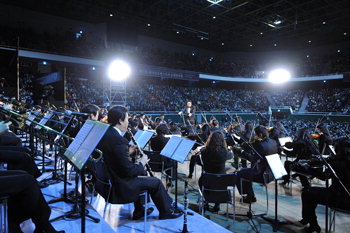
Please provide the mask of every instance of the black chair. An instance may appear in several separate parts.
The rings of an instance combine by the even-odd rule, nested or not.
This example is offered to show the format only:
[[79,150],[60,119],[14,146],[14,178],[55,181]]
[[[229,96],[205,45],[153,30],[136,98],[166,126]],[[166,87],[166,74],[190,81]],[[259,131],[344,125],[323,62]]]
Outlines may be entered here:
[[[199,180],[200,184],[199,189],[199,195],[200,201],[199,199],[200,206],[199,204],[200,210],[202,215],[204,215],[205,209],[205,203],[227,203],[226,217],[228,217],[228,206],[230,203],[233,207],[233,220],[235,220],[235,188],[237,177],[235,173],[227,174],[216,174],[203,172]],[[229,187],[233,187],[230,191]]]
[[[144,151],[144,153],[148,156],[149,160],[148,164],[150,165],[152,171],[155,172],[160,172],[161,174],[161,181],[164,177],[168,178],[166,179],[167,183],[172,179],[173,175],[173,161],[161,155],[159,151]],[[167,186],[168,188],[168,183]]]
[[[103,214],[103,218],[105,218],[106,213],[108,204],[124,204],[111,199],[111,195],[113,187],[108,169],[103,160],[100,160],[100,161],[94,164],[93,175],[95,179],[95,183],[93,187],[92,195],[96,192],[102,196],[105,200],[105,205]],[[147,216],[148,191],[143,191],[143,192],[138,195],[140,196],[144,196],[145,200],[144,219],[144,232],[146,232]]]
[[3,196],[0,196],[0,232],[3,233],[8,233],[8,218],[7,207],[7,203],[9,196],[5,195],[1,195]]

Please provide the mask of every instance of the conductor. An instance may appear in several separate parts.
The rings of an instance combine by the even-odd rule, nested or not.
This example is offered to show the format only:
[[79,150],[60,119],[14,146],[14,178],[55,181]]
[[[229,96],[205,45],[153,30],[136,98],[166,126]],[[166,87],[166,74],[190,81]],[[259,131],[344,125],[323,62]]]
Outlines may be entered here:
[[179,112],[178,114],[181,115],[183,114],[185,117],[186,122],[191,121],[189,122],[193,125],[195,122],[195,117],[196,107],[192,105],[192,102],[191,101],[187,101],[186,103],[186,107]]

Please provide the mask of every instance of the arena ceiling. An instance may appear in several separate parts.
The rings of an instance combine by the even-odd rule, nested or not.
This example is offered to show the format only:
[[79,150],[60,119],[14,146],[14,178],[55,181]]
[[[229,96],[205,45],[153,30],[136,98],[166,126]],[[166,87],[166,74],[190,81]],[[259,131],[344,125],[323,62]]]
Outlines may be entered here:
[[3,2],[38,11],[91,22],[113,22],[127,25],[130,30],[140,33],[182,43],[220,51],[241,50],[250,51],[280,49],[296,49],[307,48],[327,44],[349,41],[350,33],[350,4],[348,0],[225,0],[215,4],[207,0],[107,0],[20,0],[14,1],[8,0]]

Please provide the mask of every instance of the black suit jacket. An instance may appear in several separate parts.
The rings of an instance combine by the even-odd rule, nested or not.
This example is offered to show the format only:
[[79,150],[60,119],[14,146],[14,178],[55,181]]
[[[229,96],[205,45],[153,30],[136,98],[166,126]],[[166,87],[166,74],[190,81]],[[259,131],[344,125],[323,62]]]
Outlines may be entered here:
[[[190,109],[189,113],[188,112],[188,107],[186,106],[182,111],[184,115],[187,118],[185,119],[191,120],[195,120],[196,107],[195,106],[191,106],[189,109]],[[189,116],[189,114],[190,112],[191,116]]]
[[[253,175],[256,176],[261,177],[268,167],[268,164],[265,156],[275,154],[278,152],[278,148],[277,143],[275,140],[268,138],[267,139],[257,142],[253,144],[254,149],[259,153],[259,155],[255,154],[256,158],[256,162],[252,167]],[[259,157],[262,156],[262,158]]]
[[201,150],[201,157],[203,164],[203,169],[205,172],[212,173],[222,174],[226,173],[225,168],[225,164],[226,160],[232,159],[233,155],[232,153],[224,149],[222,149],[218,151],[214,151],[214,152],[208,149],[205,148]]
[[132,180],[137,178],[137,176],[143,176],[147,175],[142,165],[132,163],[129,154],[128,141],[120,135],[116,129],[110,126],[109,128],[100,142],[98,148],[103,152],[103,156],[107,169],[109,172],[113,187],[112,192],[110,199],[110,203],[120,203],[120,204],[133,202],[133,201],[137,200],[139,194],[142,190],[138,187],[133,187],[128,183]]
[[169,138],[167,138],[162,135],[158,135],[156,136],[151,138],[151,149],[154,151],[161,151],[165,146],[169,140]]

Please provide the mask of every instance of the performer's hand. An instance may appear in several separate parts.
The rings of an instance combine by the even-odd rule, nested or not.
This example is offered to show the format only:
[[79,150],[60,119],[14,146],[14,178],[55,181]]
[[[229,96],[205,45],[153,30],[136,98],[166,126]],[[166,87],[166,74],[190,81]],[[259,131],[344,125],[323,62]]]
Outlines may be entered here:
[[181,110],[178,114],[178,115],[182,115],[182,111]]
[[132,145],[129,147],[129,155],[130,155],[137,151],[138,148],[136,147],[138,146]]
[[189,113],[188,116],[191,117],[192,115],[193,114]]
[[139,162],[144,166],[148,163],[149,159],[147,155],[145,153],[140,159],[140,161]]
[[9,125],[12,123],[10,122],[4,123],[6,122],[2,121],[0,123],[0,135],[8,131],[9,129]]

